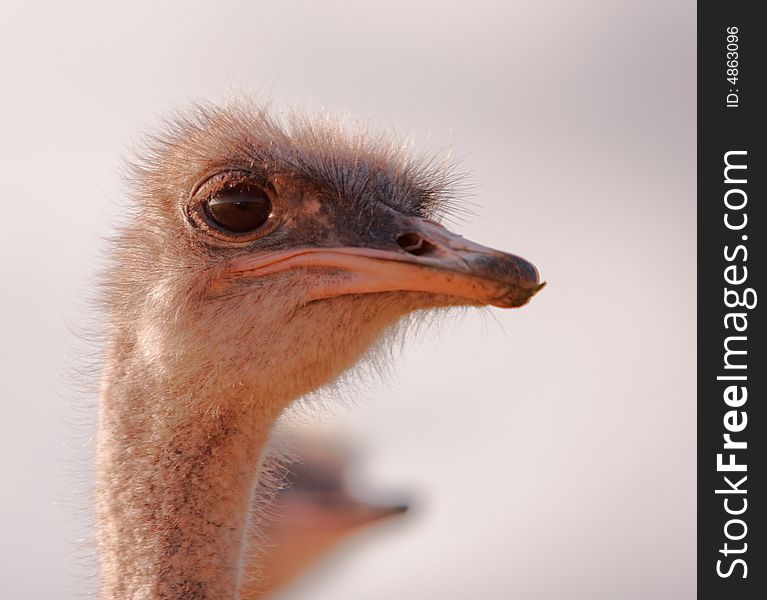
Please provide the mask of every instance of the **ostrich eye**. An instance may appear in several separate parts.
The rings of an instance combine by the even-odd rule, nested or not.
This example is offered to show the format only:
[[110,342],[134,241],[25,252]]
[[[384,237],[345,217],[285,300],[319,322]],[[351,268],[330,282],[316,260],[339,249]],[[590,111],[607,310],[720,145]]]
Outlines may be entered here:
[[268,219],[272,211],[272,205],[266,193],[258,187],[249,183],[242,183],[221,190],[208,200],[204,202],[203,207],[207,220],[223,232],[240,234],[252,232],[261,227]]

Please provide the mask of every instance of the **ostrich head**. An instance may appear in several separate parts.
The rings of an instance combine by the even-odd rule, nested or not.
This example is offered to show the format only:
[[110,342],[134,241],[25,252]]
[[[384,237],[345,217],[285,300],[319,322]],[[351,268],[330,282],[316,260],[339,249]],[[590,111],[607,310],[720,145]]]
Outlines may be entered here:
[[329,382],[355,363],[385,329],[416,310],[459,305],[521,306],[541,287],[536,269],[521,258],[483,247],[448,231],[435,221],[449,196],[449,174],[427,162],[408,160],[398,147],[359,133],[346,135],[336,122],[294,118],[285,127],[247,104],[198,111],[191,117],[180,118],[152,143],[134,172],[136,208],[116,237],[114,259],[105,283],[105,303],[110,325],[108,358],[102,382],[98,436],[96,501],[103,598],[235,598],[240,585],[248,516],[271,423],[292,400]]
[[460,305],[522,306],[541,287],[535,267],[521,258],[475,244],[445,229],[434,220],[450,198],[450,173],[428,162],[409,160],[398,147],[358,134],[346,135],[336,122],[295,119],[284,129],[262,111],[242,106],[198,111],[195,117],[177,121],[154,145],[136,171],[139,202],[135,216],[119,237],[117,263],[110,284],[112,316],[139,362],[162,366],[152,376],[169,375],[168,385],[186,389],[242,387],[243,397],[267,398],[276,411],[288,401],[327,382],[353,364],[383,330],[403,316],[420,309]]

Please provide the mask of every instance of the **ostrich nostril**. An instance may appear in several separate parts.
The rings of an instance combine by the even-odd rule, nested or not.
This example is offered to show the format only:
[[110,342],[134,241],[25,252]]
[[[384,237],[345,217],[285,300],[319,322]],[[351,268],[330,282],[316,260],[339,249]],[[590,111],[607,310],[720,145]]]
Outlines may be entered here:
[[416,256],[421,256],[430,254],[436,251],[437,247],[428,241],[424,239],[417,233],[406,233],[398,236],[397,241],[398,245],[404,250],[409,253]]

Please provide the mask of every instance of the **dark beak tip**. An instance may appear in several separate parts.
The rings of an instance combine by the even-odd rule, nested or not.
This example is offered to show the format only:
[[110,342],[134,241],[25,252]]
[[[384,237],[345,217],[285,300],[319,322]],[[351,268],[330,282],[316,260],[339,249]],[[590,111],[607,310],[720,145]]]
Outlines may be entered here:
[[391,513],[394,514],[400,514],[408,512],[410,510],[410,506],[408,504],[402,503],[391,508]]
[[526,304],[535,296],[542,290],[547,286],[547,282],[545,280],[544,282],[536,283],[528,288],[526,291],[528,295],[526,299],[525,304]]
[[399,516],[409,512],[411,507],[405,503],[400,503],[400,504],[385,506],[370,506],[368,509],[372,511],[369,518],[374,521],[386,519]]
[[519,278],[516,285],[510,290],[505,299],[510,303],[508,307],[513,308],[524,306],[547,285],[546,281],[541,282],[540,273],[538,269],[534,264],[523,258],[515,256],[515,263],[519,271]]
[[518,285],[511,287],[507,292],[497,299],[493,304],[498,307],[503,308],[520,308],[528,304],[532,298],[540,292],[547,284],[547,282],[537,283],[525,286]]

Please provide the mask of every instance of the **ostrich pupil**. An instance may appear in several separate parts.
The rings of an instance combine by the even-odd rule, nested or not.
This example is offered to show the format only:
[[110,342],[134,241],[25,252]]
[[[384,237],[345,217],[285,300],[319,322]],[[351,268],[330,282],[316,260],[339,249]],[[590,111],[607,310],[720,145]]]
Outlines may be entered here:
[[262,226],[270,216],[272,208],[270,200],[262,190],[252,185],[241,185],[223,190],[207,201],[204,208],[210,222],[223,231],[234,233],[247,233],[255,230]]

